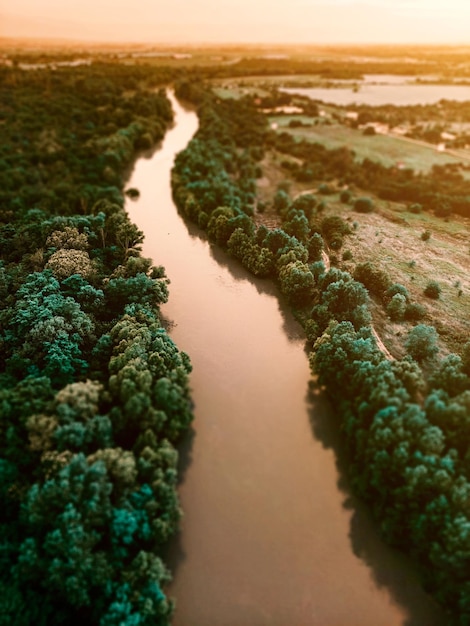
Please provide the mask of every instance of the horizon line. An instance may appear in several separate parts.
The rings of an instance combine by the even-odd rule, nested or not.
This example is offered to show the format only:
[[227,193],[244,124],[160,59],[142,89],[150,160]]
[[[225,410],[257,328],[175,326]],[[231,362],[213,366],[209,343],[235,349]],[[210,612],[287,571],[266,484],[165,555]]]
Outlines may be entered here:
[[162,47],[181,46],[197,48],[207,48],[214,47],[218,48],[245,47],[257,47],[316,48],[347,47],[374,48],[407,48],[411,47],[418,48],[457,48],[461,47],[470,48],[470,41],[452,42],[419,42],[415,41],[403,42],[364,42],[352,40],[348,41],[311,42],[293,41],[274,42],[260,41],[252,41],[246,42],[233,40],[229,41],[192,41],[176,40],[165,42],[159,42],[147,40],[83,39],[79,38],[52,36],[47,37],[15,35],[0,35],[0,44],[13,42],[48,43],[54,44],[66,43],[78,45],[115,46],[123,45],[128,46],[145,46]]

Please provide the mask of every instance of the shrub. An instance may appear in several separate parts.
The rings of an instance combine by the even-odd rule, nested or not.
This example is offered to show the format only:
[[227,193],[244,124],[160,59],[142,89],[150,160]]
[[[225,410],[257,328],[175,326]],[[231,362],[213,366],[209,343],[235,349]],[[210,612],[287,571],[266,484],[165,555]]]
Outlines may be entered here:
[[340,201],[345,204],[347,204],[351,201],[352,197],[352,195],[351,191],[347,190],[343,190],[340,195]]
[[409,299],[409,296],[408,291],[405,286],[399,283],[395,283],[389,287],[386,292],[386,296],[391,299],[397,294],[400,294],[405,297],[406,301],[410,300]]
[[373,203],[371,199],[367,197],[362,197],[355,200],[354,205],[354,210],[361,213],[369,213],[373,211],[374,207]]
[[417,321],[421,320],[425,317],[426,313],[425,307],[417,303],[409,303],[406,307],[404,314],[405,320],[412,321]]
[[386,292],[391,285],[391,280],[387,273],[379,268],[376,267],[370,262],[358,264],[354,272],[354,278],[359,281],[362,282],[371,293],[383,299]]
[[431,237],[431,233],[429,230],[425,230],[421,235],[421,240],[425,241],[429,241],[429,240]]
[[328,184],[324,183],[323,183],[319,186],[318,191],[319,193],[323,195],[329,195],[333,193],[334,193],[334,191]]
[[430,298],[434,299],[438,299],[440,295],[441,291],[441,287],[440,286],[436,281],[432,280],[433,281],[429,281],[424,290],[424,295],[425,295]]
[[405,296],[397,292],[392,298],[387,307],[387,312],[389,316],[392,321],[399,321],[403,320],[406,309],[406,300]]

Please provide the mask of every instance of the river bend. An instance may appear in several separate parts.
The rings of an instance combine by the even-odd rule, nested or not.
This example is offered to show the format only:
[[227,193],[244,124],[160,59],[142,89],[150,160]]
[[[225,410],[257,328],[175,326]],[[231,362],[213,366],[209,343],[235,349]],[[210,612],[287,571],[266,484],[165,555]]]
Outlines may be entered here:
[[170,300],[162,309],[176,344],[190,355],[194,367],[191,379],[195,409],[193,433],[182,449],[183,474],[179,492],[185,514],[180,534],[169,555],[175,578],[168,592],[177,599],[174,626],[436,626],[444,624],[433,602],[420,589],[415,575],[405,559],[381,543],[366,510],[350,495],[336,459],[339,450],[333,416],[325,397],[315,389],[309,394],[310,376],[301,329],[279,301],[274,287],[267,281],[255,279],[224,253],[211,245],[201,231],[183,221],[172,201],[169,175],[176,154],[185,147],[197,129],[196,113],[184,109],[170,94],[176,115],[175,122],[158,151],[138,160],[127,186],[139,188],[140,198],[125,205],[131,218],[145,234],[144,255],[165,266],[170,282]]

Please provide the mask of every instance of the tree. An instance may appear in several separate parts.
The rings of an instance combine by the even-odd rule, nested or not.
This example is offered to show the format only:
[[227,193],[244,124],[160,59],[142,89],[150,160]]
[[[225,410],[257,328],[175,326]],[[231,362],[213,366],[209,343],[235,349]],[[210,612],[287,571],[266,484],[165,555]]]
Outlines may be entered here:
[[309,239],[307,243],[308,250],[309,256],[309,261],[314,261],[314,262],[322,260],[322,253],[324,246],[323,239],[319,233],[313,233]]
[[403,320],[406,308],[406,300],[405,296],[397,292],[392,298],[387,307],[387,312],[389,316],[392,321],[399,321]]
[[424,361],[433,357],[438,353],[439,349],[437,344],[439,336],[434,327],[424,324],[419,324],[412,329],[409,333],[406,341],[405,346],[409,354],[417,361]]
[[426,314],[426,310],[424,306],[418,303],[408,303],[405,310],[404,317],[405,320],[412,321],[416,322],[424,318]]
[[293,304],[302,306],[309,303],[313,295],[315,284],[314,278],[307,264],[298,260],[289,263],[283,266],[279,273],[279,278],[282,292],[286,295]]
[[51,255],[46,265],[46,269],[50,269],[56,278],[63,279],[69,277],[74,274],[78,274],[85,277],[90,277],[93,271],[93,267],[87,252],[83,250],[73,249],[59,249]]
[[7,362],[7,367],[14,371],[18,366],[29,368],[32,373],[40,370],[54,380],[54,384],[60,386],[71,381],[75,373],[86,372],[87,364],[83,357],[82,349],[85,343],[90,340],[94,330],[94,323],[73,298],[64,296],[61,292],[59,283],[52,275],[50,269],[43,272],[32,274],[17,292],[18,298],[10,318],[9,327],[10,331],[9,344],[14,352]]
[[65,226],[63,230],[57,230],[51,233],[51,235],[47,238],[46,245],[49,248],[63,249],[86,250],[88,247],[88,236],[84,233],[80,233],[76,227],[69,226]]
[[291,236],[295,236],[301,243],[306,243],[310,233],[310,227],[306,216],[302,210],[291,209],[288,213],[284,222],[283,227],[286,233]]
[[273,205],[276,211],[280,214],[285,213],[291,204],[291,200],[288,194],[283,189],[279,189],[276,193],[274,197]]
[[354,278],[364,284],[367,289],[373,294],[383,299],[388,289],[391,285],[391,280],[387,273],[370,262],[366,262],[357,265],[354,272]]
[[309,219],[313,216],[314,210],[317,204],[317,200],[314,194],[309,193],[305,193],[298,196],[292,203],[292,207],[303,212],[308,219]]
[[463,370],[463,365],[462,360],[458,355],[450,354],[441,362],[436,370],[431,377],[429,382],[432,389],[443,389],[451,398],[462,393],[470,388],[470,379]]
[[394,295],[399,294],[400,294],[405,297],[404,298],[407,303],[409,299],[409,295],[408,291],[405,286],[399,283],[394,283],[387,289],[386,293],[386,297],[392,299]]
[[369,301],[368,292],[362,284],[350,278],[347,280],[340,280],[330,283],[326,289],[322,292],[321,301],[326,306],[332,317],[338,321],[351,321],[356,328],[370,323],[370,317],[365,310]]

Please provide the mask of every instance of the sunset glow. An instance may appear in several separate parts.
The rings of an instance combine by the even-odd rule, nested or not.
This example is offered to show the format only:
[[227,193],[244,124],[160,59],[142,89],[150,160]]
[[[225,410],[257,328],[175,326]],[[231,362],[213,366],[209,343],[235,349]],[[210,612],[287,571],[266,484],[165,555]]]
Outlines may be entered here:
[[219,0],[70,0],[65,3],[60,0],[16,0],[8,6],[0,6],[0,37],[72,38],[79,40],[178,43],[319,43],[429,43],[460,44],[469,42],[470,4],[467,0],[277,0]]

